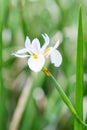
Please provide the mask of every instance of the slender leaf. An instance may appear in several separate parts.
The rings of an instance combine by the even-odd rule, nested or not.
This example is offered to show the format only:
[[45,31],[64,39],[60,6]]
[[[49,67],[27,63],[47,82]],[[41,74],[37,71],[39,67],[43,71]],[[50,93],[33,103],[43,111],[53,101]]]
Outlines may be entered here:
[[2,76],[2,37],[1,39],[2,31],[2,26],[0,24],[0,126],[2,129],[2,112],[3,108],[2,110],[3,103],[2,94],[3,83]]
[[[83,86],[84,88],[83,79],[83,37],[82,22],[82,10],[80,6],[79,14],[78,29],[78,33],[77,48],[77,52],[76,67],[76,86],[75,101],[75,107],[78,114],[81,120],[83,120]],[[75,119],[74,130],[83,130],[83,128],[82,124]]]
[[6,129],[7,126],[3,124],[7,123],[6,122],[7,114],[6,116],[7,113],[6,108],[5,104],[6,106],[5,102],[7,98],[6,95],[6,90],[4,86],[3,79],[3,75],[2,71],[3,67],[3,49],[2,34],[3,28],[6,26],[8,14],[7,9],[8,11],[8,1],[1,0],[0,3],[0,17],[1,15],[0,20],[0,130],[2,130]]

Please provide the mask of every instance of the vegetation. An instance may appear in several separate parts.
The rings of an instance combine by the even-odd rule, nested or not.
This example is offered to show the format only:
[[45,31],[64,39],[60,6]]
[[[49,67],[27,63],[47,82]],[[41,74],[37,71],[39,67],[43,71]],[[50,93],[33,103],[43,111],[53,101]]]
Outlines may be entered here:
[[[86,38],[87,32],[87,21],[86,14],[87,10],[86,6],[87,2],[86,0],[70,0],[72,1],[66,0],[14,0],[16,1],[10,0],[0,0],[0,130],[74,130],[87,130],[81,124],[73,115],[68,108],[64,103],[60,95],[55,88],[52,82],[43,72],[35,73],[30,70],[27,64],[27,59],[21,59],[13,57],[11,54],[16,51],[24,47],[24,42],[27,35],[32,41],[36,36],[40,41],[43,46],[44,42],[41,34],[47,33],[50,38],[50,45],[54,46],[57,40],[60,39],[61,43],[58,49],[62,55],[63,61],[60,67],[55,67],[47,60],[47,67],[51,73],[55,78],[62,88],[76,110],[81,120],[85,119],[84,122],[87,122],[87,36]],[[79,8],[81,4],[82,12],[80,7],[80,14],[79,12]],[[81,29],[83,24],[83,30]]]

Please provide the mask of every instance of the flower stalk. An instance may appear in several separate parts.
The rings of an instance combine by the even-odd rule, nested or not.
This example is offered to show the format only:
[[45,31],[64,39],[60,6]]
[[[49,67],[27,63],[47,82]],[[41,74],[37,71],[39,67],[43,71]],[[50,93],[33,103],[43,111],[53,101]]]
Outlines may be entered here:
[[43,67],[42,70],[46,75],[50,77],[51,75],[50,71],[45,67]]
[[86,127],[87,127],[87,123],[86,125],[79,117],[74,107],[69,99],[65,93],[60,85],[53,76],[50,72],[46,67],[43,67],[42,71],[50,78],[53,83],[55,88],[56,88],[60,95],[62,99],[72,113],[78,121],[79,122]]

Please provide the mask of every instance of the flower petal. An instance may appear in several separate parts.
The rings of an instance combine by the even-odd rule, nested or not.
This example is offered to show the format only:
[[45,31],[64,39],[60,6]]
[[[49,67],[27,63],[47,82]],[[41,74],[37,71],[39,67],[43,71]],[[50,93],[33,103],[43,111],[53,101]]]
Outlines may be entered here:
[[50,55],[53,49],[53,47],[50,47],[45,50],[44,51],[44,56],[47,57]]
[[25,54],[23,55],[21,55],[17,53],[12,53],[12,55],[20,58],[25,58],[30,56]]
[[42,38],[43,37],[45,42],[41,49],[43,50],[41,51],[44,51],[48,45],[50,40],[49,39],[48,35],[46,34],[42,34]]
[[32,42],[32,48],[31,49],[33,52],[34,53],[38,54],[40,51],[40,43],[38,39],[36,37]]
[[27,52],[26,48],[16,51],[16,54],[23,54]]
[[46,55],[44,55],[48,57],[55,49],[56,51],[56,49],[59,45],[60,44],[59,40],[58,40],[55,45],[54,47],[50,47],[45,50],[44,53],[45,54],[46,52]]
[[30,57],[28,61],[29,68],[35,72],[39,72],[42,68],[44,66],[45,60],[43,55],[39,55],[38,59],[34,59],[33,56]]
[[55,50],[52,51],[50,55],[51,63],[52,63],[57,67],[59,67],[61,65],[62,61],[62,57],[60,53],[60,52],[55,49]]
[[25,48],[28,50],[30,50],[31,46],[30,40],[28,36],[26,36],[25,44]]
[[55,49],[59,46],[60,42],[60,40],[58,40],[53,48]]

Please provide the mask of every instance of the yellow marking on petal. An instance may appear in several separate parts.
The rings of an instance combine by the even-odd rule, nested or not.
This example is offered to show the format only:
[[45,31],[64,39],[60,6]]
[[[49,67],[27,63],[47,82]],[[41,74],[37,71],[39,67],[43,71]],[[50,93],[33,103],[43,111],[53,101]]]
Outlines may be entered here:
[[34,58],[34,59],[38,59],[38,55],[34,53],[32,53]]
[[47,48],[44,52],[45,57],[51,49],[52,48]]

